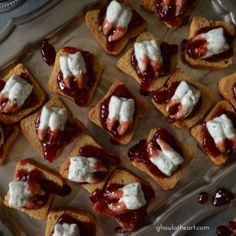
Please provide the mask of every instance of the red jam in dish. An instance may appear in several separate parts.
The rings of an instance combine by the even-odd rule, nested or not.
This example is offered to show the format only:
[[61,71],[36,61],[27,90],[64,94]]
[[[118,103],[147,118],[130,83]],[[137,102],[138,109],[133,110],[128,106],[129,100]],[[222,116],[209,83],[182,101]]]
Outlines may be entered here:
[[183,24],[187,22],[189,17],[188,12],[195,0],[189,0],[183,1],[184,3],[182,4],[184,4],[179,14],[176,14],[177,7],[176,6],[176,0],[170,0],[170,4],[167,6],[165,6],[164,2],[163,4],[164,0],[155,0],[155,2],[156,12],[159,17],[160,20],[165,22],[170,25],[174,28],[176,28]]
[[[78,226],[80,234],[78,235],[83,236],[95,236],[96,232],[96,228],[94,224],[90,222],[86,222],[80,221],[67,214],[64,214],[60,216],[56,223],[57,224],[76,224]],[[53,232],[52,233],[53,235]]]
[[[176,82],[171,83],[169,87],[166,87],[165,85],[164,89],[158,90],[157,91],[153,93],[153,97],[154,101],[158,104],[167,104],[171,99],[174,95],[176,90],[178,87],[180,83],[180,81],[176,81]],[[172,106],[170,110],[169,109],[169,114],[166,119],[169,123],[172,123],[176,121],[174,117],[176,114],[178,112],[180,103],[176,103],[176,105]],[[201,100],[200,98],[197,104],[196,104],[191,113],[188,117],[189,118],[194,115],[194,114],[199,108],[201,104]],[[194,87],[196,86],[192,85],[190,85]]]
[[137,144],[130,148],[129,152],[128,154],[131,161],[139,162],[147,166],[147,167],[152,174],[158,177],[163,178],[168,178],[168,176],[161,172],[156,165],[155,165],[151,162],[150,157],[151,157],[148,152],[147,149],[148,144],[152,146],[153,148],[157,148],[159,150],[161,149],[159,145],[156,140],[159,138],[165,141],[176,151],[181,155],[181,151],[180,151],[178,146],[176,140],[173,135],[172,135],[165,129],[160,127],[149,142],[146,140],[142,140]]
[[[65,146],[71,142],[76,136],[82,132],[81,128],[78,126],[75,120],[68,120],[64,128],[64,131],[58,131],[58,136],[55,140],[51,134],[50,129],[48,129],[48,133],[46,137],[44,142],[41,142],[44,153],[44,158],[49,161],[52,162],[56,157],[58,151]],[[36,132],[38,133],[39,126],[40,120],[40,115],[37,119],[36,124]]]
[[[60,186],[57,184],[45,178],[43,172],[36,168],[30,171],[29,171],[22,169],[17,171],[16,176],[16,180],[27,182],[28,188],[31,192],[32,196],[27,204],[27,209],[31,210],[34,209],[38,209],[45,205],[47,203],[50,194],[53,194],[62,196],[66,196],[70,194],[71,190],[69,186],[68,185]],[[44,190],[45,194],[43,195],[38,193],[37,190],[40,190]]]
[[[108,153],[106,150],[90,145],[86,145],[82,147],[81,147],[79,151],[79,155],[85,157],[92,157],[102,161],[102,162],[109,170],[110,166],[115,166],[120,164],[120,162],[119,158],[113,155]],[[95,173],[94,174],[96,179],[102,180],[105,178],[106,174],[106,172],[97,172]],[[99,169],[98,167],[97,169]]]
[[[127,33],[134,30],[141,25],[145,23],[145,21],[142,16],[138,14],[139,13],[132,9],[132,17],[130,22],[128,26]],[[116,29],[113,27],[109,34],[106,35],[106,40],[107,40],[106,44],[106,48],[110,51],[115,51],[115,50],[118,44],[119,46],[120,40],[116,41],[109,41],[108,39],[115,33]],[[102,26],[106,15],[107,8],[111,0],[107,0],[107,4],[105,4],[99,12],[98,21],[99,26],[99,30],[102,30]],[[121,0],[117,1],[120,2],[124,2]]]
[[[127,88],[123,85],[118,85],[110,96],[105,99],[101,104],[100,109],[100,121],[104,129],[108,131],[113,137],[113,139],[119,143],[119,141],[122,136],[121,137],[118,133],[119,122],[118,120],[111,131],[110,132],[107,128],[107,126],[106,122],[108,117],[109,111],[109,106],[110,98],[113,96],[121,97],[129,99],[133,99],[133,96]],[[130,131],[128,130],[132,130],[133,126],[131,125],[126,133]],[[135,111],[134,113],[134,118],[135,116]]]
[[212,202],[215,207],[218,207],[229,204],[230,203],[235,199],[235,195],[233,193],[222,187],[223,188],[219,188],[215,193],[212,199]]
[[[0,125],[2,129],[4,137],[5,142],[4,140],[5,143],[6,141],[10,135],[11,135],[14,130],[14,127],[12,126],[10,126],[0,123]],[[4,153],[3,149],[3,145],[1,146],[0,147],[0,159],[1,159]]]
[[[206,122],[205,121],[202,125],[202,133],[204,138],[203,139],[203,147],[204,151],[213,157],[215,157],[223,153],[217,148],[213,138],[211,136],[206,126]],[[220,116],[220,115],[224,114],[228,116],[232,122],[234,126],[235,129],[236,127],[236,114],[233,112],[226,111],[222,110],[218,110],[215,115],[214,117]],[[226,139],[226,148],[224,153],[223,154],[227,156],[231,155],[234,151],[232,147],[232,144],[230,140]]]
[[41,46],[41,54],[44,61],[49,65],[53,65],[55,61],[56,53],[55,48],[49,43],[48,42],[45,38],[43,41],[42,39]]
[[[34,92],[34,89],[25,101],[22,107],[21,108],[21,109],[25,109],[37,105],[37,101],[38,103],[36,96]],[[27,82],[32,85],[32,83],[29,76],[28,75],[24,73],[20,73],[19,77]],[[0,90],[1,92],[4,88],[6,83],[5,81],[0,79]],[[3,102],[2,103],[1,105],[0,103],[0,112],[1,110],[6,104],[8,100],[8,98],[5,98]]]
[[75,102],[78,106],[85,106],[89,102],[90,96],[90,91],[96,82],[96,77],[95,73],[93,69],[94,62],[94,58],[92,54],[86,51],[84,51],[71,47],[63,47],[62,51],[69,54],[76,54],[74,53],[79,52],[82,54],[87,70],[86,76],[86,80],[85,84],[83,88],[79,88],[76,82],[76,80],[72,80],[71,89],[68,88],[65,84],[63,80],[63,75],[61,71],[59,73],[57,79],[58,85],[60,89],[64,94],[73,98]]
[[[142,73],[139,68],[138,65],[134,52],[133,52],[131,56],[131,64],[135,70],[139,78],[141,79],[140,92],[143,95],[147,95],[149,94],[148,90],[152,81],[159,78],[155,78],[154,71],[151,65],[149,64],[145,73]],[[162,42],[160,46],[161,54],[163,62],[160,70],[159,75],[161,77],[168,75],[171,71],[171,59],[178,51],[178,45],[174,45]]]
[[206,33],[211,30],[219,28],[223,28],[224,29],[224,36],[228,44],[229,45],[230,45],[229,49],[221,53],[205,58],[201,58],[203,56],[207,53],[207,51],[202,49],[203,48],[205,48],[205,46],[207,43],[208,42],[204,39],[200,39],[194,40],[194,38],[186,40],[183,41],[183,44],[184,52],[187,52],[189,56],[193,58],[194,59],[198,59],[205,60],[211,62],[215,62],[226,59],[232,56],[233,52],[232,41],[233,43],[233,38],[227,31],[224,27],[220,26],[216,26],[218,27],[206,27],[202,28],[196,32],[196,36],[203,33]]
[[[139,209],[135,210],[129,210],[125,213],[120,214],[116,214],[109,209],[108,205],[110,204],[119,201],[116,199],[111,199],[107,197],[110,193],[118,189],[123,187],[123,185],[115,184],[111,184],[107,186],[106,187],[106,188],[102,190],[101,189],[97,189],[90,195],[90,199],[93,204],[94,209],[99,213],[104,215],[108,215],[114,217],[120,221],[124,224],[124,230],[129,231],[131,231],[142,223],[144,222],[146,215],[147,217],[147,213],[146,211],[147,205],[146,205]],[[142,185],[142,191],[143,191],[146,202],[147,202],[151,201],[149,200],[154,197],[154,193],[151,187],[145,184],[141,183]]]

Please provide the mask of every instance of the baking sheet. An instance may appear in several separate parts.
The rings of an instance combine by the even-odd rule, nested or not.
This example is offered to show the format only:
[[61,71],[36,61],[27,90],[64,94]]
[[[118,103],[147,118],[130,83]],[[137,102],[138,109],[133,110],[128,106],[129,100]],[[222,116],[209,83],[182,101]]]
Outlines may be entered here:
[[[49,39],[53,44],[57,50],[66,45],[73,46],[87,50],[97,55],[103,60],[105,67],[103,75],[94,97],[88,107],[80,108],[66,98],[62,98],[76,117],[80,119],[88,129],[91,134],[100,144],[121,157],[123,165],[144,178],[152,184],[156,194],[156,198],[150,208],[150,224],[132,235],[154,235],[157,233],[156,226],[162,224],[197,224],[210,217],[215,215],[211,224],[210,230],[207,235],[215,235],[215,230],[216,226],[214,222],[221,221],[226,218],[225,214],[230,218],[235,212],[235,203],[227,208],[212,208],[210,204],[203,206],[197,203],[197,193],[204,189],[210,192],[214,192],[215,188],[222,186],[231,189],[236,193],[235,184],[235,180],[231,177],[236,170],[236,163],[230,163],[222,167],[215,167],[197,147],[195,143],[186,131],[177,129],[172,127],[164,120],[162,115],[153,106],[148,97],[143,97],[139,95],[139,87],[133,80],[118,70],[115,65],[118,57],[109,56],[100,48],[92,36],[85,24],[83,18],[77,17],[67,26],[55,33],[52,33]],[[162,190],[150,177],[131,166],[127,154],[128,149],[142,138],[146,137],[150,129],[157,127],[166,127],[174,133],[181,139],[195,147],[197,151],[196,156],[182,177],[180,181],[174,189],[167,191]],[[148,114],[144,120],[140,122],[133,139],[131,143],[125,146],[111,144],[109,136],[105,132],[88,121],[87,115],[91,107],[93,107],[106,92],[112,83],[116,79],[122,80],[139,98],[144,100],[149,110]],[[56,170],[58,170],[65,157],[73,146],[73,144],[69,145],[58,159],[51,164],[45,160],[44,161],[21,135],[17,140],[10,153],[8,163],[4,166],[0,168],[0,193],[2,198],[8,189],[8,184],[12,179],[16,164],[19,160],[30,157]],[[47,82],[52,68],[47,65],[42,59],[40,51],[40,44],[36,43],[31,48],[30,53],[25,53],[19,58],[32,72],[37,80],[45,90],[49,96],[53,95],[47,90]],[[148,30],[154,34],[158,35],[161,39],[170,43],[180,43],[188,34],[188,27],[184,26],[174,31],[168,29],[151,14],[139,7],[137,1],[132,1],[136,9],[149,23]],[[218,94],[216,85],[220,78],[235,71],[236,66],[235,55],[233,65],[224,70],[213,71],[194,69],[183,63],[179,59],[179,67],[189,73],[193,78],[208,86],[214,95],[215,101],[220,99]],[[56,196],[53,206],[77,207],[86,210],[92,211],[87,192],[78,186],[71,184],[73,190],[71,195],[63,198]],[[46,220],[41,222],[34,220],[22,213],[14,211],[16,217],[20,224],[24,229],[27,235],[31,235],[40,236],[44,234]],[[116,224],[111,218],[107,217],[97,216],[98,221],[97,236],[108,235],[115,235],[114,230]],[[215,20],[221,17],[214,13],[210,0],[201,1],[191,15],[200,15]],[[160,235],[169,235],[175,232],[167,231],[162,231]],[[220,214],[216,215],[218,211],[223,211],[225,215],[222,219]],[[188,232],[179,231],[174,234],[181,235]],[[197,235],[206,235],[207,232],[197,232]],[[130,43],[126,50],[133,45]]]

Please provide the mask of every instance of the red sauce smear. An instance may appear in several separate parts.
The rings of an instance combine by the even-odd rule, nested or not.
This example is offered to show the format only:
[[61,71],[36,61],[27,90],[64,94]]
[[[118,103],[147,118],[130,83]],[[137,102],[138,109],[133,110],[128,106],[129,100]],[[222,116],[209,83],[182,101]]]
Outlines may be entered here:
[[204,204],[208,202],[208,193],[206,192],[202,192],[198,195],[198,199],[197,199],[200,204]]
[[[27,209],[31,210],[34,209],[38,209],[45,205],[47,203],[50,194],[53,194],[62,196],[66,196],[70,194],[71,190],[71,189],[68,185],[60,186],[57,184],[49,180],[44,176],[43,172],[36,168],[30,171],[29,171],[22,169],[17,171],[16,176],[16,180],[27,182],[28,187],[34,195],[29,199],[30,206],[28,203]],[[39,185],[41,189],[45,191],[45,195],[37,195],[37,193],[33,193],[37,188],[38,184]]]
[[[135,28],[145,23],[145,22],[144,18],[133,9],[132,10],[132,17],[130,22],[128,26],[126,34],[132,31],[134,31]],[[121,39],[113,42],[108,40],[116,31],[116,28],[112,27],[114,28],[110,31],[110,33],[105,36],[107,41],[106,43],[106,47],[110,52],[114,51],[119,44]],[[112,0],[108,0],[106,4],[103,6],[99,12],[98,20],[99,30],[102,30],[102,26],[105,19],[106,15],[107,8]],[[121,3],[124,1],[120,0],[118,0],[116,1]]]
[[[138,226],[144,221],[147,216],[147,214],[146,210],[147,206],[146,205],[139,209],[135,210],[128,210],[127,213],[120,214],[116,214],[109,209],[108,206],[110,204],[118,201],[120,199],[109,199],[107,196],[109,193],[123,187],[123,185],[115,184],[110,184],[112,185],[108,185],[104,190],[99,189],[95,190],[89,197],[93,204],[94,209],[99,213],[106,215],[108,215],[114,217],[123,223],[124,225],[123,229],[126,231],[131,231]],[[142,190],[144,194],[146,201],[149,202],[151,198],[155,197],[154,196],[154,193],[151,187],[145,184],[141,183],[142,185]]]
[[[102,162],[109,170],[110,166],[116,166],[120,164],[120,159],[116,156],[113,155],[109,153],[105,150],[94,146],[92,145],[86,145],[82,147],[81,147],[79,151],[79,155],[85,157],[92,157],[102,161]],[[96,179],[98,179],[102,181],[105,177],[107,173],[103,172],[98,172],[94,173]]]
[[191,6],[194,2],[194,0],[188,0],[186,1],[186,5],[184,7],[181,11],[179,15],[176,16],[176,1],[174,0],[171,1],[170,4],[166,10],[164,3],[163,5],[163,0],[155,0],[155,2],[156,12],[159,17],[160,20],[165,22],[175,28],[179,27],[180,26],[183,24],[187,23],[189,17],[188,13]]
[[[224,29],[224,36],[229,46],[230,46],[229,49],[221,53],[205,58],[201,58],[201,60],[203,60],[211,62],[216,62],[231,57],[233,54],[233,46],[232,41],[233,43],[233,38],[223,26],[218,26],[214,27],[210,26],[211,27],[206,27],[202,28],[196,32],[196,36],[202,33],[206,33],[213,29],[222,28]],[[184,52],[187,52],[189,56],[193,58],[194,59],[198,59],[206,54],[206,52],[202,50],[199,50],[202,52],[196,53],[196,48],[200,48],[205,46],[207,43],[207,41],[205,39],[193,40],[193,37],[192,39],[184,40],[183,42],[183,46]]]
[[[14,131],[14,127],[12,126],[7,125],[0,123],[0,125],[2,129],[4,137],[4,142],[5,144],[8,138],[12,133]],[[4,153],[3,148],[4,143],[1,147],[0,145],[0,159],[2,158]]]
[[[154,101],[158,104],[167,104],[171,99],[174,96],[175,92],[179,85],[181,81],[178,81],[171,83],[169,87],[165,86],[164,87],[163,89],[157,90],[157,91],[153,93],[153,97]],[[176,103],[174,106],[173,105],[169,111],[169,114],[166,119],[169,123],[172,123],[176,121],[174,117],[178,111],[178,110],[181,105],[180,103]],[[201,105],[201,97],[193,109],[191,113],[188,117],[189,118],[190,118],[197,112]],[[192,86],[196,88],[194,85],[190,85]]]
[[130,148],[128,154],[131,161],[142,163],[147,167],[152,174],[158,177],[162,178],[166,178],[170,177],[166,175],[160,171],[158,167],[151,162],[149,154],[147,151],[147,144],[151,144],[153,148],[155,148],[159,150],[161,150],[160,146],[159,145],[156,140],[159,138],[165,141],[166,142],[175,150],[180,154],[181,154],[181,152],[177,144],[175,137],[171,134],[165,129],[160,127],[149,142],[146,139],[142,140],[137,144]]
[[212,204],[216,207],[218,207],[229,204],[230,203],[234,200],[235,196],[233,193],[222,187],[218,189],[217,189],[212,199]]
[[[121,137],[118,133],[119,122],[118,120],[111,131],[110,132],[107,128],[107,126],[106,122],[108,117],[109,111],[109,103],[112,96],[122,97],[128,99],[134,99],[133,96],[128,89],[128,88],[123,85],[120,85],[116,87],[112,94],[108,97],[101,103],[100,110],[100,121],[104,129],[112,135],[114,140],[119,143],[119,141],[122,136]],[[124,134],[127,134],[133,127],[131,126],[127,132]],[[135,113],[134,111],[134,117],[135,115],[136,111]]]
[[[80,236],[95,236],[96,232],[96,228],[94,224],[90,222],[86,222],[80,221],[67,214],[64,214],[60,216],[56,223],[57,224],[76,224],[78,226],[80,234]],[[53,230],[52,235],[54,232]]]
[[[59,134],[57,139],[51,139],[51,134],[49,129],[48,128],[48,132],[44,142],[41,142],[44,153],[44,158],[50,162],[51,162],[55,159],[58,152],[60,150],[72,141],[76,136],[82,132],[82,129],[77,125],[75,120],[68,120],[66,124],[65,125],[64,131],[59,131]],[[37,119],[36,124],[36,132],[38,132],[40,120],[40,115]]]
[[[20,109],[26,109],[30,107],[32,107],[36,105],[37,105],[38,101],[34,92],[34,88],[31,93],[25,101],[23,105]],[[29,76],[28,75],[24,73],[20,73],[19,76],[22,79],[28,83],[32,85],[32,81],[31,81]],[[6,83],[6,81],[0,79],[0,90],[1,92],[4,88]],[[6,104],[8,100],[8,98],[5,98],[2,104],[0,104],[0,107],[3,108]],[[16,113],[19,111],[14,112]]]
[[49,43],[47,43],[49,42],[45,39],[41,41],[41,54],[44,61],[49,65],[53,65],[55,61],[56,53],[55,48]]
[[84,59],[87,70],[87,74],[86,75],[87,77],[84,88],[80,89],[77,84],[75,80],[72,80],[71,89],[67,88],[63,80],[63,75],[61,71],[59,73],[57,79],[58,85],[60,89],[64,94],[73,98],[75,102],[78,106],[84,106],[88,104],[90,97],[90,93],[89,93],[91,89],[94,85],[96,81],[96,78],[95,73],[93,68],[94,62],[94,58],[92,54],[86,51],[83,51],[76,48],[70,47],[63,47],[62,51],[69,54],[74,54],[79,51],[82,55]]
[[[151,82],[156,79],[158,79],[159,78],[155,78],[155,74],[153,69],[151,65],[149,64],[148,63],[147,70],[143,73],[141,72],[139,68],[138,63],[135,56],[134,51],[133,52],[131,56],[131,64],[135,70],[137,75],[141,80],[140,89],[140,93],[143,95],[149,95],[148,91],[150,87]],[[162,65],[159,72],[159,76],[162,77],[168,75],[171,71],[171,59],[178,51],[178,45],[173,45],[164,42],[160,44],[161,55],[163,60]]]
[[[215,157],[221,154],[222,154],[218,148],[217,148],[213,138],[211,136],[206,126],[206,122],[205,121],[202,125],[203,141],[203,147],[204,151],[213,157]],[[213,118],[219,116],[223,114],[227,115],[227,116],[233,123],[235,129],[236,127],[236,116],[234,112],[231,112],[222,110],[218,110],[214,116]],[[227,156],[232,154],[234,152],[231,141],[227,139],[226,142],[226,150],[223,154]]]

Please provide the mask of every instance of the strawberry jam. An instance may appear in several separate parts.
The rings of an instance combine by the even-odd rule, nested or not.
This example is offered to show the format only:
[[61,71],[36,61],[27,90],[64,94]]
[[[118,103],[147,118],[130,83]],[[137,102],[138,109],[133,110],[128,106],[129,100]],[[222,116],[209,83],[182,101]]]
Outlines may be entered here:
[[151,162],[150,157],[151,157],[148,152],[147,148],[148,144],[152,146],[154,149],[161,150],[160,146],[159,145],[156,140],[159,138],[166,142],[176,151],[180,154],[181,154],[181,152],[177,144],[177,142],[174,136],[169,133],[166,129],[162,128],[158,129],[156,133],[155,133],[150,141],[144,140],[142,140],[137,144],[130,148],[128,154],[131,161],[135,161],[135,162],[144,164],[149,170],[152,174],[158,177],[163,178],[168,178],[168,176],[161,172],[158,167]]
[[233,193],[226,189],[222,187],[217,190],[216,191],[212,199],[212,202],[215,207],[218,207],[229,204],[235,199],[235,195]]
[[[191,58],[205,60],[211,62],[215,62],[223,60],[228,58],[232,56],[233,54],[233,48],[232,41],[233,43],[233,38],[223,26],[218,26],[214,27],[210,26],[211,27],[205,27],[198,30],[193,38],[186,40],[183,41],[183,49]],[[200,34],[209,32],[211,30],[216,29],[219,28],[223,28],[224,32],[224,36],[229,46],[230,46],[229,49],[221,53],[205,58],[200,58],[203,57],[207,52],[207,46],[208,42],[203,38],[198,39],[194,39],[197,35],[201,35]]]
[[[18,170],[16,174],[16,178],[17,180],[27,182],[28,189],[31,191],[32,195],[27,203],[27,209],[31,210],[34,209],[38,209],[44,206],[47,202],[50,196],[50,194],[53,194],[61,196],[66,196],[70,194],[71,190],[69,186],[68,185],[60,186],[54,182],[51,181],[44,176],[43,172],[36,168],[30,171],[29,171],[22,169]],[[44,191],[44,194],[39,194],[39,189]]]
[[[7,125],[0,123],[0,127],[2,128],[4,139],[4,143],[5,143],[10,135],[13,133],[14,129],[14,127],[12,126]],[[0,147],[0,160],[3,155],[4,154],[3,147],[4,144],[1,146]]]
[[[82,131],[82,130],[78,125],[75,119],[68,119],[67,123],[66,123],[63,131],[58,131],[58,135],[57,138],[52,138],[52,135],[50,129],[48,129],[47,135],[44,141],[42,142],[41,142],[44,154],[44,158],[50,162],[54,161],[59,151],[64,147],[75,139]],[[40,115],[37,119],[36,124],[36,132],[38,133],[39,126],[40,120]]]
[[[130,22],[128,26],[127,32],[126,32],[127,34],[132,32],[136,30],[137,28],[145,23],[145,21],[142,16],[138,14],[139,13],[132,9],[132,17]],[[116,31],[116,29],[114,26],[110,31],[105,37],[106,37],[106,48],[111,52],[116,50],[116,49],[119,45],[121,39],[117,41],[109,41],[109,40]],[[102,26],[106,16],[106,12],[109,4],[110,4],[111,0],[108,0],[107,2],[102,8],[99,12],[98,19],[98,24],[99,30],[102,30]],[[118,0],[118,2],[123,2],[122,0]]]
[[[117,184],[111,184],[107,186],[102,191],[101,189],[97,189],[90,195],[90,199],[93,204],[93,207],[98,213],[109,216],[114,217],[119,221],[121,221],[123,226],[123,229],[127,231],[131,231],[138,227],[144,221],[147,216],[147,211],[146,213],[147,205],[143,206],[143,207],[136,210],[129,210],[125,213],[120,214],[116,214],[108,208],[109,204],[114,203],[119,201],[119,199],[111,199],[108,197],[109,193],[110,193],[118,189],[123,187],[123,185]],[[154,197],[154,193],[152,189],[149,185],[142,183],[141,182],[142,187],[142,191],[143,191],[146,202],[149,203],[152,198]]]
[[94,69],[94,56],[90,53],[89,52],[80,50],[76,48],[70,47],[63,47],[62,51],[69,54],[74,54],[79,51],[82,55],[85,62],[86,68],[87,69],[86,78],[85,84],[83,88],[79,88],[75,79],[71,80],[71,88],[68,88],[65,84],[63,80],[63,75],[61,71],[59,73],[57,79],[58,85],[61,91],[66,95],[73,98],[75,102],[78,106],[85,106],[88,104],[90,97],[90,92],[96,82],[96,77]]
[[[132,94],[131,93],[128,89],[128,88],[123,85],[118,85],[109,97],[108,97],[101,103],[100,108],[100,121],[104,129],[108,131],[113,137],[113,139],[119,143],[119,141],[122,136],[121,137],[118,133],[119,122],[118,120],[111,131],[110,132],[107,128],[107,126],[106,122],[108,117],[109,111],[109,103],[112,96],[122,97],[128,99],[134,99]],[[132,130],[133,126],[132,125],[128,128],[130,129],[124,134],[126,134]],[[134,113],[134,118],[135,116],[135,111]]]
[[[217,148],[213,138],[211,136],[207,128],[206,123],[205,121],[202,125],[203,144],[203,147],[204,151],[213,157],[215,157],[221,154],[223,154],[227,156],[231,155],[234,152],[231,141],[227,139],[225,140],[226,144],[226,148],[224,153],[220,152],[221,151]],[[213,118],[219,116],[223,114],[227,115],[227,117],[231,120],[233,124],[235,129],[236,129],[236,114],[233,112],[226,111],[222,110],[218,110],[215,114]]]
[[[80,221],[65,213],[66,214],[61,215],[57,221],[56,224],[76,224],[78,228],[80,233],[79,235],[82,236],[95,236],[96,232],[96,228],[94,224],[90,222],[86,222]],[[53,232],[52,233],[53,235]]]
[[[131,64],[135,70],[137,75],[141,80],[140,89],[140,93],[143,95],[147,95],[150,93],[148,92],[151,82],[154,80],[159,78],[155,78],[155,74],[153,69],[151,65],[149,63],[145,72],[141,72],[138,65],[134,52],[131,55]],[[178,53],[178,45],[174,45],[162,42],[160,46],[161,53],[162,59],[163,61],[159,72],[159,76],[162,77],[168,75],[171,71],[171,58]]]
[[43,41],[42,39],[41,46],[41,54],[44,61],[49,65],[53,65],[55,61],[56,53],[55,48],[49,43],[48,42],[45,38]]
[[194,2],[194,0],[186,0],[186,2],[179,14],[178,15],[176,11],[177,9],[176,4],[176,0],[171,0],[169,6],[167,7],[164,5],[163,0],[155,0],[155,2],[156,12],[159,17],[160,20],[165,22],[169,25],[174,28],[176,28],[182,25],[183,24],[187,23],[189,16],[188,14],[190,9]]

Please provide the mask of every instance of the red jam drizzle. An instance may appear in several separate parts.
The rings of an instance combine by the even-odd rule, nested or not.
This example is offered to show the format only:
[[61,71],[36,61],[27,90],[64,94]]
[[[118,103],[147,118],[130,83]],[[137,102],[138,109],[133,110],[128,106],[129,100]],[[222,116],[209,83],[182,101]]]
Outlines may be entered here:
[[[78,134],[82,132],[81,128],[78,126],[75,120],[68,120],[65,126],[64,131],[59,131],[59,135],[58,135],[57,139],[53,139],[52,140],[50,131],[48,128],[48,132],[44,142],[42,142],[42,146],[44,153],[44,158],[50,162],[52,162],[55,158],[57,154],[57,152],[72,141]],[[37,119],[36,124],[36,132],[38,132],[40,120],[40,115]]]
[[[147,207],[146,205],[143,207],[139,209],[135,210],[127,210],[127,212],[122,214],[116,214],[109,209],[108,206],[110,204],[118,201],[120,199],[109,199],[107,196],[112,192],[118,189],[123,187],[123,185],[116,184],[112,184],[103,189],[104,190],[98,189],[97,189],[90,195],[90,199],[93,204],[95,210],[99,213],[106,215],[112,216],[121,221],[124,226],[123,228],[128,231],[131,231],[142,223],[147,215],[146,209]],[[150,199],[154,197],[154,193],[151,187],[147,185],[142,183],[142,190],[144,194],[145,200],[149,203]]]
[[[155,78],[154,71],[151,65],[149,64],[148,63],[147,70],[143,73],[141,72],[138,65],[134,52],[133,52],[131,56],[131,64],[135,70],[139,78],[141,79],[140,92],[143,95],[149,95],[148,89],[149,89],[151,83],[154,79],[158,79],[159,78]],[[178,45],[174,45],[163,42],[160,46],[161,53],[163,61],[162,65],[159,72],[159,76],[161,77],[165,76],[169,74],[171,70],[171,59],[178,51]]]
[[48,42],[45,38],[43,41],[42,39],[41,46],[41,54],[44,61],[49,65],[53,65],[55,61],[56,53],[55,48],[49,43]]
[[[197,31],[195,36],[196,36],[202,33],[206,33],[213,29],[222,28],[224,29],[224,36],[229,46],[230,46],[229,49],[223,52],[216,55],[213,55],[209,57],[205,58],[201,58],[201,60],[205,60],[211,62],[218,61],[231,57],[233,53],[233,45],[232,47],[233,38],[223,26],[211,27],[213,26],[209,27],[206,27],[202,28],[198,31]],[[196,52],[196,48],[200,48],[205,46],[207,43],[208,42],[204,39],[202,39],[196,40],[191,39],[187,40],[184,40],[183,42],[183,46],[184,52],[187,52],[189,56],[193,58],[193,59],[197,59],[205,55],[207,53],[203,50],[199,50],[199,53]]]
[[[221,154],[222,154],[216,146],[216,145],[213,138],[211,136],[206,126],[206,122],[205,121],[202,125],[202,134],[204,138],[203,139],[203,147],[204,151],[213,157],[215,157]],[[222,110],[218,110],[215,115],[215,117],[219,116],[223,114],[227,115],[230,119],[232,122],[234,126],[235,129],[236,127],[236,117],[235,113],[227,111]],[[224,153],[223,154],[227,156],[231,155],[234,151],[232,147],[232,145],[231,141],[227,139],[226,141],[225,139],[226,145],[226,149]]]
[[[14,129],[14,127],[12,126],[10,126],[0,123],[0,125],[2,129],[4,137],[4,141],[5,143],[8,138],[12,133]],[[0,159],[2,158],[4,153],[3,149],[3,145],[1,146],[0,147]]]
[[[172,84],[168,87],[165,86],[164,88],[153,93],[153,97],[154,101],[158,104],[162,104],[170,102],[169,101],[173,96],[176,90],[180,83],[180,81],[175,81],[177,82],[170,83]],[[176,121],[174,117],[178,111],[179,110],[179,106],[181,106],[181,104],[180,103],[176,103],[174,106],[173,105],[169,111],[169,114],[166,119],[169,123],[172,123]],[[201,100],[200,98],[197,104],[196,104],[188,118],[191,118],[199,108],[201,104]],[[194,87],[196,86],[192,85],[190,85]]]
[[[130,22],[128,26],[127,33],[136,29],[136,27],[137,27],[145,23],[145,21],[142,16],[138,14],[139,13],[132,9],[132,17]],[[115,32],[116,30],[113,26],[113,28],[107,36],[106,34],[106,40],[107,40],[106,44],[106,48],[110,51],[115,51],[116,48],[119,44],[120,40],[113,42],[108,40]],[[111,0],[108,0],[106,4],[103,6],[99,12],[98,21],[99,26],[99,30],[102,30],[102,26],[106,15],[107,8]],[[123,2],[122,0],[118,0],[118,2]]]
[[197,199],[200,204],[204,204],[208,202],[208,193],[206,192],[202,192],[198,195],[198,199]]
[[[96,232],[96,228],[94,224],[90,222],[86,222],[80,221],[67,214],[64,214],[60,216],[56,223],[57,224],[76,224],[78,226],[80,234],[80,236],[95,236]],[[53,232],[54,232],[53,230],[52,234],[53,236]]]
[[[122,97],[125,98],[129,99],[133,99],[133,97],[129,90],[123,85],[118,85],[111,95],[102,102],[100,108],[100,121],[104,129],[108,131],[113,137],[113,139],[119,143],[119,141],[122,136],[121,137],[118,133],[119,122],[118,120],[111,131],[110,132],[107,128],[107,126],[106,122],[108,117],[109,111],[109,103],[112,96]],[[125,134],[131,130],[132,130],[133,127],[131,126],[127,132]],[[135,117],[135,112],[134,115]]]
[[187,23],[189,17],[188,13],[190,8],[194,1],[195,0],[187,0],[187,1],[184,7],[178,16],[176,16],[176,1],[174,0],[171,1],[170,4],[166,10],[165,7],[163,3],[163,0],[155,0],[155,2],[156,12],[159,17],[160,20],[165,22],[172,26],[172,27],[176,28],[183,24]]
[[[29,202],[30,204],[27,205],[27,209],[38,209],[45,205],[48,200],[50,194],[53,194],[62,196],[66,196],[70,194],[71,190],[69,186],[68,185],[60,186],[53,182],[45,178],[43,172],[36,168],[28,172],[27,170],[22,169],[17,171],[16,176],[16,180],[27,182],[28,187],[34,196],[30,197]],[[37,194],[38,185],[39,185],[41,189],[45,191],[45,195],[41,195]]]
[[218,236],[235,236],[235,235],[232,230],[230,230],[227,226],[221,225],[219,226],[218,226],[216,231],[217,235]]
[[161,172],[156,165],[155,165],[150,161],[150,157],[147,151],[147,146],[149,142],[150,145],[151,144],[153,148],[158,148],[156,149],[161,150],[160,146],[159,145],[156,140],[159,138],[165,141],[175,150],[180,154],[182,154],[181,153],[177,144],[175,137],[169,133],[166,129],[162,128],[160,128],[153,136],[151,140],[148,142],[145,139],[140,141],[139,143],[130,148],[128,154],[131,161],[139,162],[145,164],[152,174],[158,177],[163,178],[168,178],[168,176]]
[[233,193],[222,187],[218,189],[217,189],[212,199],[212,204],[216,207],[218,207],[229,204],[230,203],[234,200],[235,196]]
[[[110,166],[116,166],[120,164],[120,162],[119,158],[109,153],[105,150],[91,145],[86,145],[82,147],[81,147],[79,151],[79,155],[85,157],[92,157],[102,161],[102,162],[109,170]],[[95,173],[94,174],[96,179],[103,180],[105,177],[107,173],[103,172],[97,172]]]
[[[33,89],[31,93],[25,101],[22,107],[20,108],[23,109],[24,109],[35,106],[37,103],[38,102],[36,96],[34,92],[34,91]],[[28,83],[32,85],[32,83],[29,76],[28,75],[24,73],[20,73],[19,76],[20,78],[24,80]],[[1,92],[4,88],[6,83],[6,81],[0,79],[0,90]],[[8,98],[5,98],[5,102],[4,100],[2,104],[0,104],[0,106],[3,108],[6,104],[6,103],[8,100]]]
[[58,85],[61,91],[68,96],[72,97],[77,105],[80,106],[86,106],[89,101],[90,97],[90,93],[89,93],[91,89],[94,85],[96,81],[95,73],[93,68],[94,62],[94,58],[92,54],[86,51],[84,51],[71,47],[63,47],[62,51],[69,54],[74,54],[79,51],[82,55],[84,59],[87,70],[86,77],[87,77],[85,85],[82,89],[78,88],[77,84],[75,80],[72,80],[71,89],[67,88],[63,80],[63,75],[61,71],[59,73],[57,79]]

